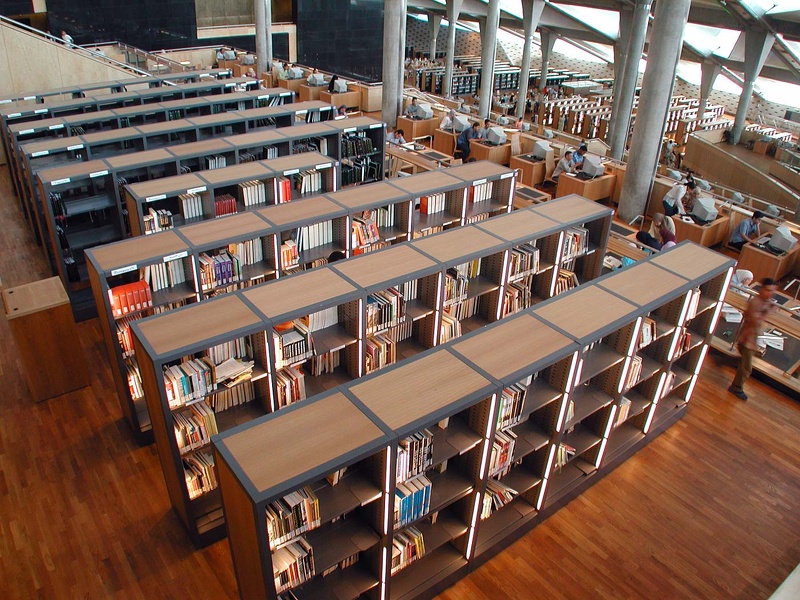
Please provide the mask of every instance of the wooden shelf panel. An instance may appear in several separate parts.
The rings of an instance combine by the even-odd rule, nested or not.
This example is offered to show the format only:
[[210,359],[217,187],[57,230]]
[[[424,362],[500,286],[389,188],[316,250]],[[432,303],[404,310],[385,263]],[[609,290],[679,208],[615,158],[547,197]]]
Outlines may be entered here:
[[435,193],[440,190],[451,189],[459,189],[465,187],[463,181],[449,175],[443,171],[431,171],[411,177],[403,178],[393,180],[392,184],[404,191],[416,197],[430,193]]
[[659,253],[650,259],[652,263],[673,272],[686,279],[694,280],[724,266],[730,262],[730,258],[713,250],[691,243],[683,243],[667,252]]
[[325,195],[330,199],[351,210],[364,210],[378,206],[393,204],[410,199],[410,195],[387,182],[378,182],[365,186],[359,186],[351,187]]
[[97,267],[104,272],[109,272],[115,269],[132,266],[142,262],[160,261],[162,257],[190,250],[187,245],[174,231],[166,231],[155,234],[136,237],[113,244],[96,247],[89,250]]
[[687,285],[683,278],[657,267],[650,263],[638,263],[621,270],[615,271],[613,275],[598,282],[598,286],[610,291],[631,302],[643,307],[658,301],[663,304],[663,293],[664,289],[675,290],[681,290]]
[[573,194],[544,203],[530,209],[540,214],[563,224],[568,224],[584,222],[606,216],[611,217],[612,213],[611,209],[595,202]]
[[322,196],[313,196],[313,201],[291,202],[272,205],[255,211],[276,227],[282,229],[289,225],[307,225],[346,216],[346,212],[342,207]]
[[349,512],[358,507],[374,501],[380,498],[381,490],[359,471],[350,469],[344,475],[335,486],[331,486],[326,480],[321,480],[311,486],[319,501],[320,515],[321,522],[326,523],[337,517]]
[[303,534],[314,550],[315,573],[320,573],[356,553],[365,551],[377,544],[380,538],[368,525],[356,517],[348,517],[333,523],[328,523],[319,528],[310,531]]
[[462,419],[456,418],[451,418],[447,428],[442,429],[437,426],[430,427],[430,430],[433,434],[433,465],[437,465],[455,456],[462,454],[475,447],[481,442],[481,436],[470,428]]
[[470,227],[450,230],[445,233],[428,236],[414,240],[410,245],[432,257],[436,260],[449,265],[457,264],[467,256],[477,253],[485,255],[491,252],[498,252],[502,251],[503,242],[495,237],[477,228]]
[[462,165],[451,167],[447,170],[448,174],[463,179],[471,184],[475,181],[482,179],[496,179],[504,175],[512,174],[514,171],[506,167],[490,161],[483,160]]
[[423,586],[426,590],[467,564],[466,558],[451,545],[447,544],[435,551],[425,555],[391,577],[390,586],[392,599],[403,600],[417,596],[417,588]]
[[205,248],[210,248],[223,243],[227,245],[231,239],[241,241],[251,239],[261,234],[265,234],[269,228],[266,222],[251,211],[227,216],[222,219],[215,219],[186,226],[180,229],[180,233],[194,246]]
[[[616,322],[627,317],[633,320],[633,316],[637,310],[635,306],[593,285],[576,288],[576,291],[559,296],[557,302],[550,302],[537,307],[533,310],[533,314],[537,315],[546,322],[550,323],[579,340],[598,337],[598,333],[603,331]],[[602,311],[598,311],[596,307],[602,307]]]
[[430,274],[435,272],[437,265],[434,261],[407,245],[391,247],[391,251],[369,253],[336,263],[333,269],[339,272],[362,288],[371,288],[378,287],[402,280],[407,281],[413,278],[413,274],[423,270]]

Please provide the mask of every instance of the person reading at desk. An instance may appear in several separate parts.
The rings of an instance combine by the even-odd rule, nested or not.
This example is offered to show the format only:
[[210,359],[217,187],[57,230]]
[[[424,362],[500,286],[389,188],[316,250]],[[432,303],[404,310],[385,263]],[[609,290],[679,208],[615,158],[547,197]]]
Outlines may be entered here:
[[757,210],[753,214],[750,218],[742,221],[736,228],[731,235],[729,245],[741,251],[746,242],[755,243],[760,236],[760,224],[764,216],[762,212]]
[[470,140],[475,139],[479,139],[479,134],[480,126],[477,121],[472,123],[471,127],[464,130],[458,137],[456,148],[461,154],[462,160],[467,161],[471,151],[470,144]]
[[661,213],[656,213],[653,217],[651,227],[649,232],[641,231],[637,232],[636,239],[640,242],[656,250],[665,250],[677,244],[674,224],[671,218]]
[[456,114],[455,110],[451,109],[443,118],[439,125],[439,129],[444,130],[451,130],[453,127],[453,125]]
[[487,135],[491,125],[491,123],[489,119],[485,119],[483,125],[483,127],[479,129],[479,139],[483,140],[487,138]]
[[404,137],[404,131],[401,129],[397,129],[387,135],[387,142],[395,144],[402,145],[407,143]]
[[420,111],[415,98],[411,98],[411,104],[406,108],[405,115],[406,117],[412,119],[416,119],[420,118],[418,111]]
[[552,179],[557,182],[560,175],[565,172],[570,173],[574,173],[575,171],[572,161],[573,155],[573,151],[567,150],[561,158],[553,171]]
[[584,161],[584,158],[588,151],[588,147],[584,144],[582,144],[577,151],[578,152],[573,153],[571,161],[574,170],[577,171],[582,169]]

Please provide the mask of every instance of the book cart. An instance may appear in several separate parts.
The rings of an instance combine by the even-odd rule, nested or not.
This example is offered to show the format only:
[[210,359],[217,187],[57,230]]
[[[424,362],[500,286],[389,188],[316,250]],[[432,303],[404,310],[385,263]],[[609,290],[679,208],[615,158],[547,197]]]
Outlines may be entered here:
[[[536,307],[292,407],[238,427],[213,439],[237,580],[242,598],[429,598],[487,560],[602,477],[684,415],[733,270],[733,260],[686,241],[675,248],[542,303]],[[627,378],[635,358],[664,337],[667,352],[651,351],[660,363],[653,376],[642,372],[637,384]],[[625,392],[656,378],[645,407],[627,408]],[[347,487],[348,477],[367,478],[372,492],[363,508]],[[681,353],[670,350],[685,328],[697,333],[700,340]],[[337,407],[349,418],[323,420],[326,409]],[[644,346],[641,334],[645,325],[659,337]],[[608,313],[593,310],[599,300],[609,305]],[[306,453],[306,440],[325,438]],[[623,291],[635,292],[631,303],[616,294]]]

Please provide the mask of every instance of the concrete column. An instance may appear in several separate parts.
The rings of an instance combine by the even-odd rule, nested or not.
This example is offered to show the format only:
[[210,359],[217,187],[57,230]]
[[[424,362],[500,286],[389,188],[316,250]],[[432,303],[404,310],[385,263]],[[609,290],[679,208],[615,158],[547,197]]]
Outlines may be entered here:
[[708,103],[708,99],[714,83],[721,71],[721,66],[718,64],[709,60],[704,60],[701,64],[701,77],[700,96],[698,110],[696,120],[700,120],[704,114]]
[[258,60],[258,68],[259,72],[271,72],[271,65],[273,56],[272,49],[272,25],[271,0],[255,0],[254,9],[256,40],[256,53]]
[[546,89],[547,73],[549,62],[553,50],[554,44],[558,36],[552,33],[548,30],[540,30],[541,48],[541,63],[540,90]]
[[447,0],[446,9],[447,7],[448,33],[446,50],[445,71],[445,75],[443,83],[443,94],[446,98],[451,96],[451,90],[454,64],[456,31],[456,23],[459,18],[463,0]]
[[486,20],[481,22],[482,51],[481,58],[481,78],[479,108],[479,117],[488,119],[491,108],[493,91],[494,71],[496,56],[497,30],[499,26],[500,10],[499,0],[489,0]]
[[384,28],[383,61],[382,67],[383,71],[382,119],[392,128],[396,125],[398,115],[401,114],[404,58],[405,38],[406,0],[385,0],[384,7]]
[[[626,63],[629,43],[633,20],[633,12],[632,7],[625,5],[619,12],[620,19],[618,40],[613,46],[614,61],[613,68],[614,76],[613,91],[615,95],[621,89],[624,69]],[[610,145],[615,131],[614,127],[617,114],[612,108],[606,142]]]
[[438,14],[430,14],[428,17],[428,21],[430,32],[430,48],[429,52],[431,61],[435,60],[437,49],[437,44],[442,18],[442,16]]
[[756,79],[759,75],[773,46],[775,36],[767,31],[745,30],[745,67],[743,88],[738,105],[733,128],[731,134],[731,140],[733,144],[738,144],[743,130],[744,130],[747,113],[751,102]]
[[524,31],[525,38],[521,66],[520,82],[518,96],[516,111],[516,115],[518,119],[524,118],[527,94],[528,94],[528,85],[531,57],[534,35],[536,29],[540,20],[545,4],[544,0],[522,0]]
[[[626,175],[620,195],[619,214],[622,219],[629,222],[645,212],[658,162],[664,128],[674,84],[678,61],[680,56],[684,31],[688,16],[691,0],[671,0],[667,2],[658,2],[655,11],[655,19],[650,42],[647,67],[644,77],[641,96],[632,138]],[[631,52],[629,62],[634,62],[635,53]]]
[[[611,148],[611,156],[617,159],[622,159],[626,145],[638,77],[638,69],[644,46],[649,19],[651,0],[637,0],[633,11],[631,28],[625,62],[620,86],[614,90],[614,99],[612,107],[612,121],[609,136],[609,144]],[[653,48],[652,41],[649,48]],[[682,28],[680,34],[682,36]]]

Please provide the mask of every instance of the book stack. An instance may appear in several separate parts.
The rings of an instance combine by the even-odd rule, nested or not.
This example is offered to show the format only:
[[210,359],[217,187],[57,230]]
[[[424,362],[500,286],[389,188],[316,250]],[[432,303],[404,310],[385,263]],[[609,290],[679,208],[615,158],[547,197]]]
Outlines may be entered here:
[[310,544],[301,537],[275,551],[272,557],[274,582],[277,593],[282,593],[314,577],[315,573],[313,554],[313,550]]
[[517,435],[510,429],[505,431],[496,431],[493,443],[491,457],[489,465],[489,477],[501,477],[507,474],[511,469]]
[[281,369],[276,372],[276,389],[277,405],[278,409],[283,408],[292,404],[306,399],[306,392],[305,387],[304,374],[302,370],[298,368],[289,366]]
[[512,248],[510,256],[509,269],[509,282],[516,281],[528,275],[538,272],[539,268],[539,249],[535,246],[531,244],[524,244],[521,246]]
[[138,314],[136,315],[131,315],[119,318],[115,323],[118,342],[121,349],[123,358],[131,357],[134,353],[134,348],[130,329],[130,325],[132,322],[140,319],[142,315]]
[[214,215],[216,218],[238,213],[236,198],[229,194],[223,194],[214,199]]
[[576,449],[569,445],[564,443],[560,443],[556,454],[555,465],[556,468],[559,469],[564,466],[574,457],[576,453]]
[[451,316],[460,321],[467,319],[476,315],[478,311],[480,297],[472,297],[458,303],[446,307],[445,310]]
[[273,336],[276,355],[276,367],[280,368],[301,362],[313,355],[313,340],[307,325],[301,319],[274,326]]
[[189,494],[190,499],[194,499],[217,488],[218,483],[216,478],[213,455],[209,452],[198,452],[183,459],[183,465],[186,484]]
[[276,204],[290,202],[292,199],[292,183],[290,179],[282,176],[276,180],[277,190],[277,200]]
[[389,335],[383,334],[379,334],[376,336],[367,338],[365,348],[366,367],[365,372],[367,374],[383,368],[396,362],[396,347],[395,342]]
[[416,239],[439,233],[443,231],[443,226],[435,226],[431,227],[417,231],[412,232],[412,239]]
[[148,213],[143,216],[143,222],[145,235],[146,235],[174,228],[174,220],[171,211],[164,209],[160,209],[148,208]]
[[630,412],[631,405],[631,401],[627,398],[623,396],[620,400],[619,409],[618,413],[614,427],[616,428],[627,420]]
[[394,527],[402,527],[420,518],[429,512],[432,485],[430,480],[424,475],[420,475],[397,485],[395,493],[394,516]]
[[367,335],[373,335],[396,325],[401,321],[405,319],[405,299],[400,291],[396,287],[392,287],[384,290],[368,295],[366,306],[366,331]]
[[234,358],[229,358],[222,363],[215,365],[215,384],[223,384],[226,388],[231,388],[244,381],[249,380],[252,376],[255,364],[255,361],[241,361]]
[[198,257],[200,282],[202,291],[210,291],[220,286],[229,285],[241,279],[241,265],[238,259],[235,255],[231,256],[226,250],[218,254],[212,256],[204,252]]
[[170,408],[178,408],[200,399],[216,389],[216,367],[210,359],[204,358],[186,360],[178,365],[165,365],[163,369],[166,395]]
[[320,192],[323,187],[323,178],[322,173],[314,169],[311,170],[303,171],[296,175],[297,187],[302,194],[308,194]]
[[210,438],[218,433],[214,412],[203,402],[194,403],[187,411],[173,414],[174,428],[178,448],[181,455],[210,444]]
[[327,244],[333,243],[333,221],[325,221],[311,225],[299,228],[297,236],[297,245],[301,252]]
[[468,276],[460,271],[456,268],[448,268],[444,281],[444,306],[446,307],[466,299],[469,281]]
[[445,312],[441,314],[442,320],[440,329],[440,343],[444,343],[461,336],[462,333],[460,321]]
[[282,243],[280,250],[281,254],[281,263],[282,269],[296,268],[299,263],[299,253],[297,243],[293,240],[290,239]]
[[207,170],[223,168],[227,166],[227,161],[225,156],[221,155],[214,155],[212,156],[206,157],[205,161]]
[[420,212],[424,214],[434,214],[444,212],[446,205],[446,197],[445,193],[440,193],[436,194],[431,194],[427,196],[422,196],[420,199]]
[[266,518],[268,537],[271,550],[295,538],[303,533],[314,529],[320,526],[319,500],[310,487],[306,486],[281,498],[270,503],[266,508]]
[[[353,247],[363,247],[380,241],[380,234],[376,223],[371,216],[366,218],[354,217],[352,227],[352,243]],[[374,216],[375,211],[371,211]]]
[[114,287],[108,290],[111,309],[113,317],[118,318],[133,312],[144,310],[153,306],[152,295],[150,288],[146,279]]
[[318,376],[327,373],[333,373],[336,368],[340,365],[340,351],[336,350],[319,356],[315,356],[310,359],[309,371],[311,376]]
[[520,282],[511,282],[505,290],[505,295],[503,303],[503,317],[513,314],[531,306],[533,297],[530,286]]
[[527,390],[532,378],[528,377],[527,379],[516,383],[511,386],[504,389],[500,398],[497,425],[497,429],[503,429],[518,423],[522,411]]
[[128,362],[126,365],[126,374],[129,391],[133,400],[135,401],[144,398],[143,386],[138,366],[135,362]]
[[701,292],[699,288],[697,288],[690,291],[689,294],[688,305],[685,318],[687,322],[688,321],[696,317],[699,306],[699,301],[701,296]]
[[562,262],[576,258],[585,254],[588,250],[589,233],[587,229],[580,227],[573,227],[564,232],[564,246],[562,256]]
[[578,278],[576,273],[560,267],[555,284],[555,295],[557,295],[572,289],[580,285]]
[[215,365],[220,365],[225,361],[232,358],[245,358],[250,355],[248,337],[240,337],[208,348],[205,353]]
[[159,291],[163,289],[171,288],[185,282],[186,278],[183,259],[176,259],[164,263],[151,265],[144,267],[142,279],[148,282],[153,291]]
[[242,200],[243,205],[246,207],[258,205],[267,203],[266,187],[262,181],[254,180],[238,184],[239,196]]
[[338,306],[333,306],[323,310],[308,315],[308,329],[311,331],[318,331],[335,325],[339,322],[338,313]]
[[408,527],[403,531],[394,535],[393,540],[391,574],[393,575],[424,555],[425,551],[423,536],[421,532],[414,527]]
[[470,187],[469,202],[482,202],[491,199],[493,190],[493,182],[490,181],[474,185]]
[[631,360],[625,384],[625,389],[628,389],[636,385],[641,377],[643,360],[641,356],[634,356]]
[[221,412],[237,406],[245,404],[255,399],[255,389],[251,382],[245,384],[221,390],[206,399],[206,401],[215,413]]
[[400,441],[398,448],[396,479],[398,484],[423,473],[433,465],[433,446],[434,440],[433,433],[426,429]]
[[510,502],[518,495],[517,491],[501,482],[494,479],[488,479],[486,486],[486,490],[483,499],[481,515],[481,520],[488,518],[494,511],[498,510]]
[[341,154],[342,158],[350,158],[364,156],[372,153],[374,150],[373,140],[365,135],[350,134],[343,136],[341,144]]
[[264,261],[264,255],[262,241],[259,237],[255,239],[247,240],[229,245],[228,250],[229,254],[237,259],[240,265],[253,265]]
[[194,193],[187,193],[179,195],[179,199],[181,208],[181,213],[186,221],[204,216],[202,197],[200,194]]
[[642,322],[639,341],[639,348],[643,348],[649,345],[657,336],[657,328],[656,321],[649,317],[645,317]]

